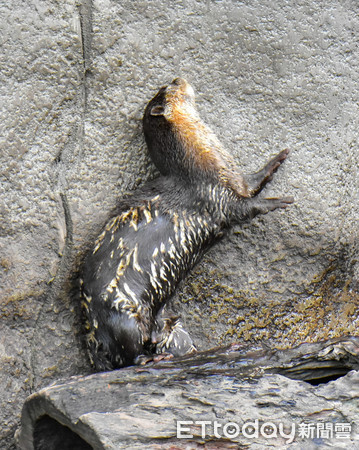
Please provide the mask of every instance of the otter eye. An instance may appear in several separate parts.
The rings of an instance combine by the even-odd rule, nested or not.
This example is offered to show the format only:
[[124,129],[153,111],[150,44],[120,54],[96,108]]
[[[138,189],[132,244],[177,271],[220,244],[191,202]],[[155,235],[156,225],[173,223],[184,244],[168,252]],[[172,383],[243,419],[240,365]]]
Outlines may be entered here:
[[155,116],[165,115],[164,114],[165,110],[163,106],[159,105],[155,105],[157,106],[153,106],[150,111],[150,115]]

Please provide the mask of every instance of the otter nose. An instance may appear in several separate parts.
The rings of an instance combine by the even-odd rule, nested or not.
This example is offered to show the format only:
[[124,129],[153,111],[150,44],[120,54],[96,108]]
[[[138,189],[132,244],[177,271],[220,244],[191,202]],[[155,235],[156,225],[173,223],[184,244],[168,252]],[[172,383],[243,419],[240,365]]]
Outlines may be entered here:
[[174,85],[179,86],[183,85],[187,85],[189,83],[183,78],[178,77],[173,80],[171,84]]
[[170,90],[174,89],[177,93],[179,91],[188,98],[185,99],[190,102],[194,102],[195,94],[193,89],[189,82],[183,78],[177,77],[179,78],[175,78],[169,86]]

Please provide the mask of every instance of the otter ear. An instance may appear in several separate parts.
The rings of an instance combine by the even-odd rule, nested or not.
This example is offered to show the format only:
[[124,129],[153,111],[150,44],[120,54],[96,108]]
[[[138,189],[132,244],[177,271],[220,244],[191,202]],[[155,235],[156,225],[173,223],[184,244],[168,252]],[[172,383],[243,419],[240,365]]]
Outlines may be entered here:
[[164,115],[165,111],[165,108],[161,105],[155,105],[157,106],[153,106],[150,111],[150,115],[155,116],[159,116]]

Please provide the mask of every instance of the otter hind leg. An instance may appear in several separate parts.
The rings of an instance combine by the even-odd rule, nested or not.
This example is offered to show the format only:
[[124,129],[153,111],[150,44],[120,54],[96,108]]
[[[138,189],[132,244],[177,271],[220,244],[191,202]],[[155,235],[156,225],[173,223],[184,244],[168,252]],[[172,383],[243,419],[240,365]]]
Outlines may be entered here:
[[174,356],[181,356],[196,351],[196,348],[193,343],[192,339],[187,331],[183,327],[181,322],[177,316],[173,317],[161,318],[162,328],[153,336],[153,340],[156,344],[156,354],[168,353]]
[[272,180],[274,174],[287,157],[289,153],[289,149],[285,149],[273,158],[259,171],[253,174],[249,174],[244,177],[248,185],[250,196],[252,197],[256,195],[264,188],[266,184]]
[[151,355],[145,354],[139,355],[135,360],[135,364],[140,365],[144,365],[149,363],[172,359],[174,357],[179,357],[196,351],[197,350],[193,343],[192,339],[187,331],[183,328],[182,324],[177,316],[166,317],[162,317],[162,311],[157,315],[156,325],[152,333],[151,339],[153,347],[153,352]]

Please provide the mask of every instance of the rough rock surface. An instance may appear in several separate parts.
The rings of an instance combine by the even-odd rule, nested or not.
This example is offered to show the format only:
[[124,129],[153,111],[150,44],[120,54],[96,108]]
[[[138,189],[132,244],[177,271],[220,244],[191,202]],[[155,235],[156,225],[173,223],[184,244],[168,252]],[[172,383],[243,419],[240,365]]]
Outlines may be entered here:
[[[28,398],[23,409],[21,430],[19,442],[22,450],[72,450],[144,448],[158,449],[235,448],[248,448],[316,449],[319,445],[329,448],[355,448],[359,438],[359,416],[353,417],[359,396],[359,371],[359,358],[359,338],[343,338],[312,344],[303,344],[295,348],[275,351],[266,347],[236,344],[142,367],[131,367],[120,370],[83,377],[74,377],[43,389]],[[339,373],[346,375],[327,384],[321,382]],[[314,387],[297,380],[306,380],[320,385]]]
[[283,346],[346,334],[358,334],[358,242],[359,194],[358,172],[359,86],[359,7],[357,1],[277,1],[163,2],[97,0],[24,2],[17,0],[0,5],[2,33],[1,81],[0,270],[1,320],[0,361],[1,381],[0,437],[3,448],[11,448],[22,404],[26,396],[57,378],[90,372],[80,343],[69,281],[85,248],[98,231],[118,198],[156,173],[146,154],[140,121],[145,104],[161,85],[180,75],[191,81],[197,92],[200,113],[234,155],[245,172],[254,171],[272,155],[287,146],[292,153],[264,195],[294,195],[296,202],[290,209],[256,219],[252,224],[239,227],[207,254],[180,289],[173,302],[200,348],[236,340],[266,339],[270,345]]

